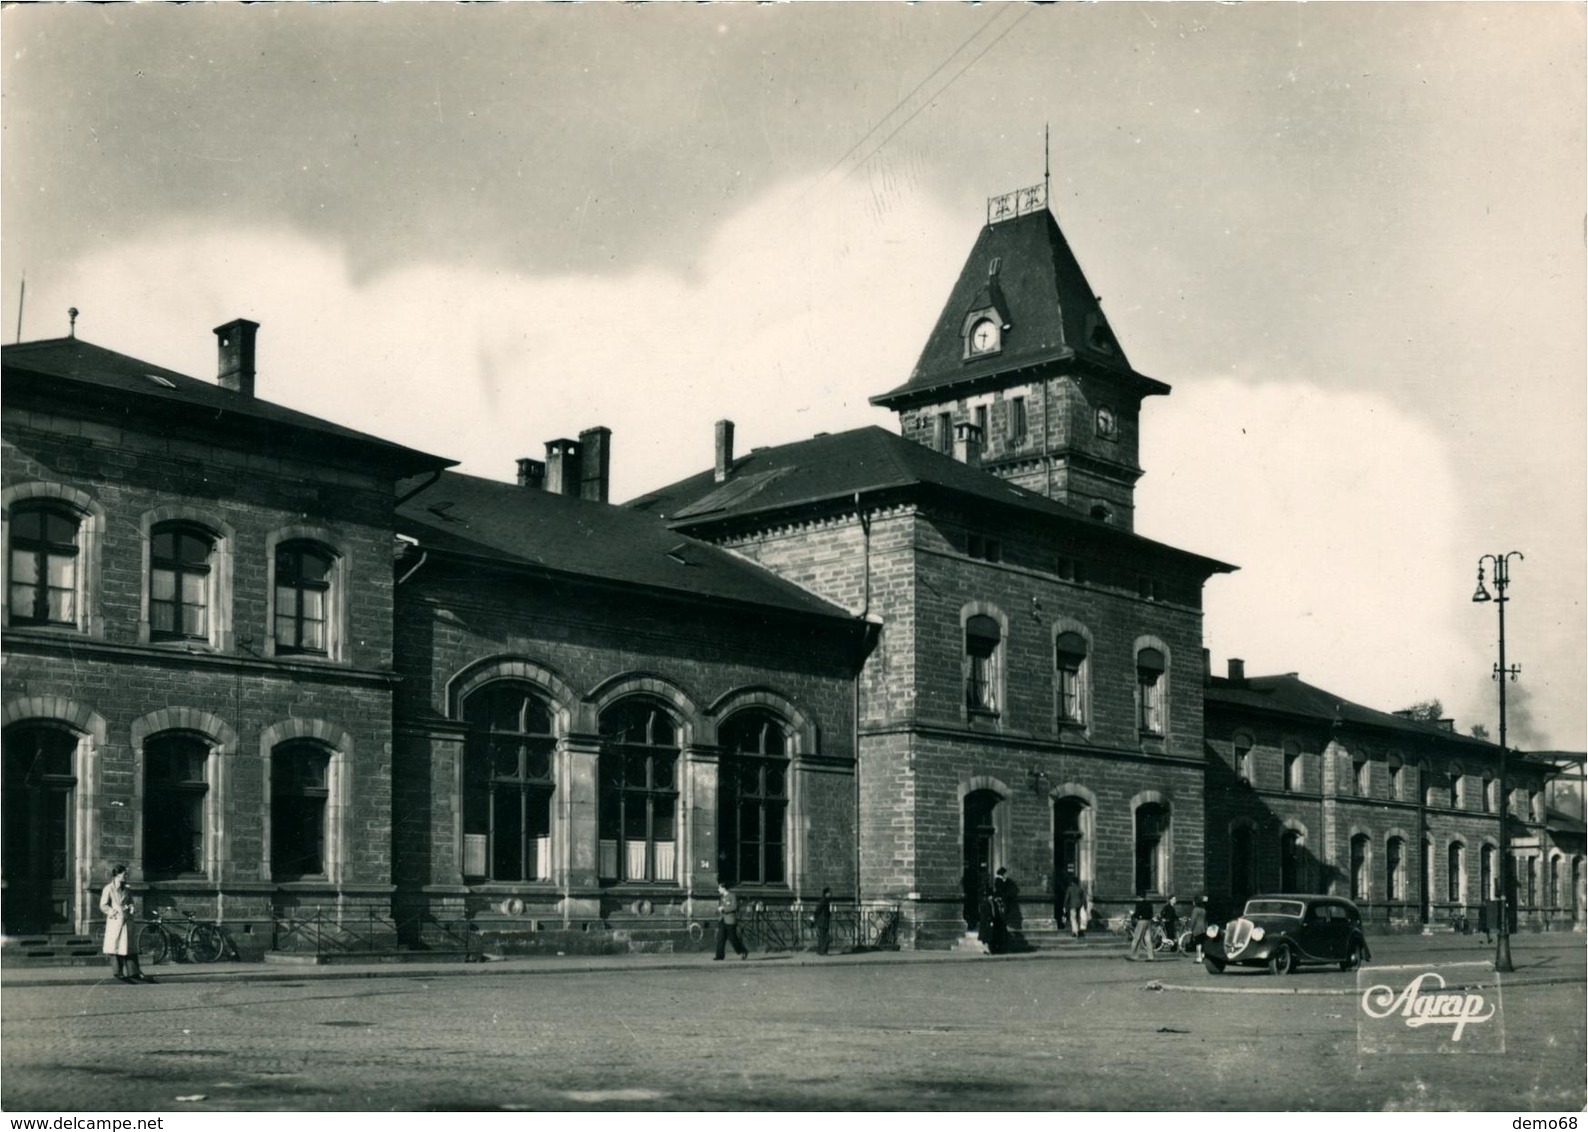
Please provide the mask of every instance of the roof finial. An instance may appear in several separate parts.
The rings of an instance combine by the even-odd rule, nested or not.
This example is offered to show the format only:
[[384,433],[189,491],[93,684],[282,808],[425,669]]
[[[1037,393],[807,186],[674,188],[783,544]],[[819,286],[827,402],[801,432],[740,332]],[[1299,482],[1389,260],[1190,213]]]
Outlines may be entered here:
[[1049,124],[1045,121],[1044,128],[1044,199],[1051,213],[1051,197],[1050,153],[1049,136]]
[[69,316],[69,337],[75,338],[75,325],[79,312],[77,308],[71,307],[68,312]]

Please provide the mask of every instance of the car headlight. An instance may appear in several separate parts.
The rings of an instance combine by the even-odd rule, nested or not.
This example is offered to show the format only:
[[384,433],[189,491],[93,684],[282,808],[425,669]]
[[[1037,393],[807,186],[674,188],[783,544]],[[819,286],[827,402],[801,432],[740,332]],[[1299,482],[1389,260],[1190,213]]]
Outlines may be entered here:
[[1266,933],[1261,926],[1254,926],[1251,931],[1250,936],[1251,940],[1256,941],[1260,941],[1264,938]]
[[1208,938],[1215,938],[1218,936],[1219,930],[1216,925],[1209,925],[1207,928],[1205,933]]

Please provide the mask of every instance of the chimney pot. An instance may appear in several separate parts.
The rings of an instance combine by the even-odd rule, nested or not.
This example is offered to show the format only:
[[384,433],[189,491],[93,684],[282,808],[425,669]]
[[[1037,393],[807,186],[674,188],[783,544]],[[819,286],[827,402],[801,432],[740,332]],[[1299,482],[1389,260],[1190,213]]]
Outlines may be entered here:
[[732,420],[723,419],[716,422],[715,429],[715,469],[714,478],[717,483],[724,483],[731,475],[734,458],[734,424]]
[[565,438],[546,442],[546,463],[545,491],[554,494],[578,496],[581,492],[580,449],[578,442]]
[[221,387],[246,397],[253,397],[255,389],[255,352],[258,323],[245,319],[237,319],[214,329],[218,342],[218,382]]
[[531,458],[519,458],[517,462],[517,481],[519,486],[537,490],[544,489],[546,477],[546,462]]
[[578,494],[584,499],[605,503],[609,500],[611,430],[603,425],[581,431],[579,442],[579,464],[581,476]]
[[959,422],[954,425],[954,455],[955,459],[972,467],[980,467],[982,441],[981,430],[976,424],[968,422]]
[[1228,663],[1228,679],[1234,683],[1244,683],[1246,679],[1243,658],[1229,658]]

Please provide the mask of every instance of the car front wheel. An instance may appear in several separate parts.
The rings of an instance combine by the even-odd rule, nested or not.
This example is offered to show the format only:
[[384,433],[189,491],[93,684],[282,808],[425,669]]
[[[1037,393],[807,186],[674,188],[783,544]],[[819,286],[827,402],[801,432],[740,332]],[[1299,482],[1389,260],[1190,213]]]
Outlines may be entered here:
[[1269,970],[1272,975],[1288,975],[1294,972],[1295,964],[1292,952],[1288,947],[1282,946],[1274,951],[1269,960]]
[[1226,964],[1223,959],[1216,958],[1210,955],[1204,955],[1202,962],[1205,969],[1209,974],[1223,974]]
[[1353,971],[1363,963],[1363,951],[1361,943],[1353,942],[1350,947],[1348,957],[1340,963],[1340,970],[1345,971]]

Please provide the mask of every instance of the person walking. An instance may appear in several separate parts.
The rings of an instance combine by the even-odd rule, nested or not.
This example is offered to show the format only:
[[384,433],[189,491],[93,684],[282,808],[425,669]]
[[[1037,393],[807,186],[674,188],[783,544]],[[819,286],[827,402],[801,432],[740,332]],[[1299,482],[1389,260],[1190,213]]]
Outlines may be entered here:
[[1086,898],[1084,888],[1072,871],[1063,895],[1063,906],[1065,917],[1073,937],[1079,939],[1084,938],[1086,926],[1085,919]]
[[1483,932],[1486,944],[1492,943],[1489,912],[1490,902],[1485,899],[1478,902],[1478,930]]
[[1151,939],[1151,931],[1154,915],[1154,910],[1151,902],[1143,892],[1139,897],[1133,915],[1134,924],[1131,942],[1127,960],[1135,961],[1139,953],[1144,953],[1147,962],[1157,961]]
[[1007,869],[1001,865],[996,871],[992,887],[990,902],[991,932],[987,940],[989,952],[993,954],[1004,954],[1008,948],[1009,936],[1008,917],[1012,883],[1008,877]]
[[135,924],[135,903],[126,886],[127,865],[119,864],[113,868],[110,882],[103,887],[98,908],[107,917],[102,952],[112,957],[114,978],[131,985],[140,982],[155,983],[154,979],[141,972],[136,945]]
[[725,947],[730,941],[734,950],[742,960],[748,958],[748,951],[739,934],[737,920],[739,902],[737,897],[725,883],[719,882],[718,889],[718,908],[719,918],[717,928],[714,960],[719,961],[725,959]]
[[1202,944],[1206,935],[1207,919],[1206,899],[1205,895],[1197,895],[1193,900],[1189,921],[1188,928],[1195,951],[1195,957],[1199,962],[1202,958]]
[[832,910],[831,888],[824,887],[819,901],[814,911],[811,921],[816,931],[816,954],[824,956],[829,953]]

